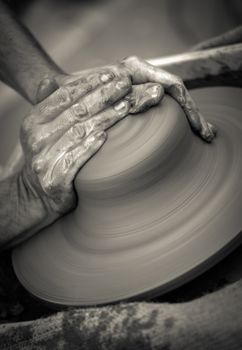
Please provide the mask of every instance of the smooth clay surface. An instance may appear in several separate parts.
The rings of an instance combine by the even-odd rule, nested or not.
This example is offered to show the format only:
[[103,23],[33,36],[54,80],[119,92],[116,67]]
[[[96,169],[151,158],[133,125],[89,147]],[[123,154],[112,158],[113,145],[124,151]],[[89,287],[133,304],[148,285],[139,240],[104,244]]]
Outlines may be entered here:
[[213,265],[237,244],[241,238],[239,234],[242,228],[242,192],[241,186],[242,170],[242,91],[234,88],[212,88],[196,91],[194,97],[206,118],[218,127],[218,136],[212,144],[206,144],[192,132],[184,114],[174,100],[166,95],[161,104],[142,115],[130,116],[109,130],[108,140],[102,149],[82,168],[75,181],[79,201],[77,209],[14,250],[13,262],[16,273],[23,285],[34,295],[53,304],[76,305],[86,305],[101,304],[146,295],[161,294],[185,282]]

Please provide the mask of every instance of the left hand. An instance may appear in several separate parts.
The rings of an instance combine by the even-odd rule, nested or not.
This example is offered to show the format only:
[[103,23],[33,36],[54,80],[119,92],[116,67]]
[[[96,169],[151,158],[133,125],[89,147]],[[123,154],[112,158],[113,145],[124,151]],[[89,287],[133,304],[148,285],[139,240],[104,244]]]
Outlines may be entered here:
[[[61,73],[55,74],[55,79],[51,77],[47,77],[40,82],[36,95],[34,99],[36,104],[40,103],[48,97],[60,87],[76,81],[80,83],[92,85],[99,73],[107,76],[111,73],[117,78],[121,77],[124,78],[129,78],[130,74],[116,64],[116,66],[104,67],[99,67],[80,72],[76,74],[67,74]],[[143,111],[160,102],[164,94],[164,90],[160,84],[155,82],[146,82],[148,83],[137,85],[133,85],[131,91],[125,96],[125,100],[128,100],[130,107],[129,113],[134,114]],[[10,175],[19,171],[23,164],[23,152],[19,141],[12,153],[7,163],[4,168],[0,169],[0,179],[4,179],[10,176]]]

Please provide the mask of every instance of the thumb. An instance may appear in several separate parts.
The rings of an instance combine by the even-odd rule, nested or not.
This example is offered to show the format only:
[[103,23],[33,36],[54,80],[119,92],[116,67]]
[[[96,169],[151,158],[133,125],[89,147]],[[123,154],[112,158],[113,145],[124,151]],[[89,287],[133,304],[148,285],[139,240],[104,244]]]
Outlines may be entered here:
[[59,88],[59,87],[55,79],[53,78],[46,78],[42,80],[41,80],[37,90],[36,97],[36,103],[40,103],[42,101],[50,95]]

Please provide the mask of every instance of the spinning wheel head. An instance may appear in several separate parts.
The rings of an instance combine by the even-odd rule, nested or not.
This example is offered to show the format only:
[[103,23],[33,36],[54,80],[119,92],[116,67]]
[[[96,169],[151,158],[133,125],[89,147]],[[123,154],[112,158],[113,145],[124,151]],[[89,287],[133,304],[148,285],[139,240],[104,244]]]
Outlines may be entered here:
[[109,130],[108,140],[101,150],[82,168],[75,181],[79,201],[76,209],[26,242],[15,249],[13,253],[13,262],[16,273],[23,285],[34,295],[53,304],[76,305],[94,305],[147,295],[161,294],[183,283],[208,268],[224,256],[239,240],[238,232],[242,229],[242,193],[241,186],[242,164],[241,148],[242,144],[242,93],[239,89],[227,88],[212,89],[196,91],[195,98],[205,117],[218,128],[218,138],[211,144],[206,144],[193,134],[181,109],[172,99],[166,96],[160,106],[154,108],[142,115],[130,116]]

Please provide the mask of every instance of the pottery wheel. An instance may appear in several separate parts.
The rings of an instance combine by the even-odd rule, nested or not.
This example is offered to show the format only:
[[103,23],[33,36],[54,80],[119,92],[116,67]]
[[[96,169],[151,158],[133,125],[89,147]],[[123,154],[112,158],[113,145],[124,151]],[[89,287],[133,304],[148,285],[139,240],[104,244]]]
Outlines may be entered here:
[[242,225],[242,190],[241,186],[242,170],[242,93],[240,89],[232,88],[212,88],[196,91],[193,95],[204,116],[218,128],[218,136],[212,144],[206,144],[191,131],[185,116],[175,101],[166,95],[160,105],[141,115],[129,116],[108,131],[108,140],[101,150],[81,169],[75,181],[79,200],[77,209],[13,250],[13,265],[19,279],[29,292],[41,299],[53,304],[70,305],[94,305],[161,294],[170,290],[193,278],[220,260],[240,242]]

